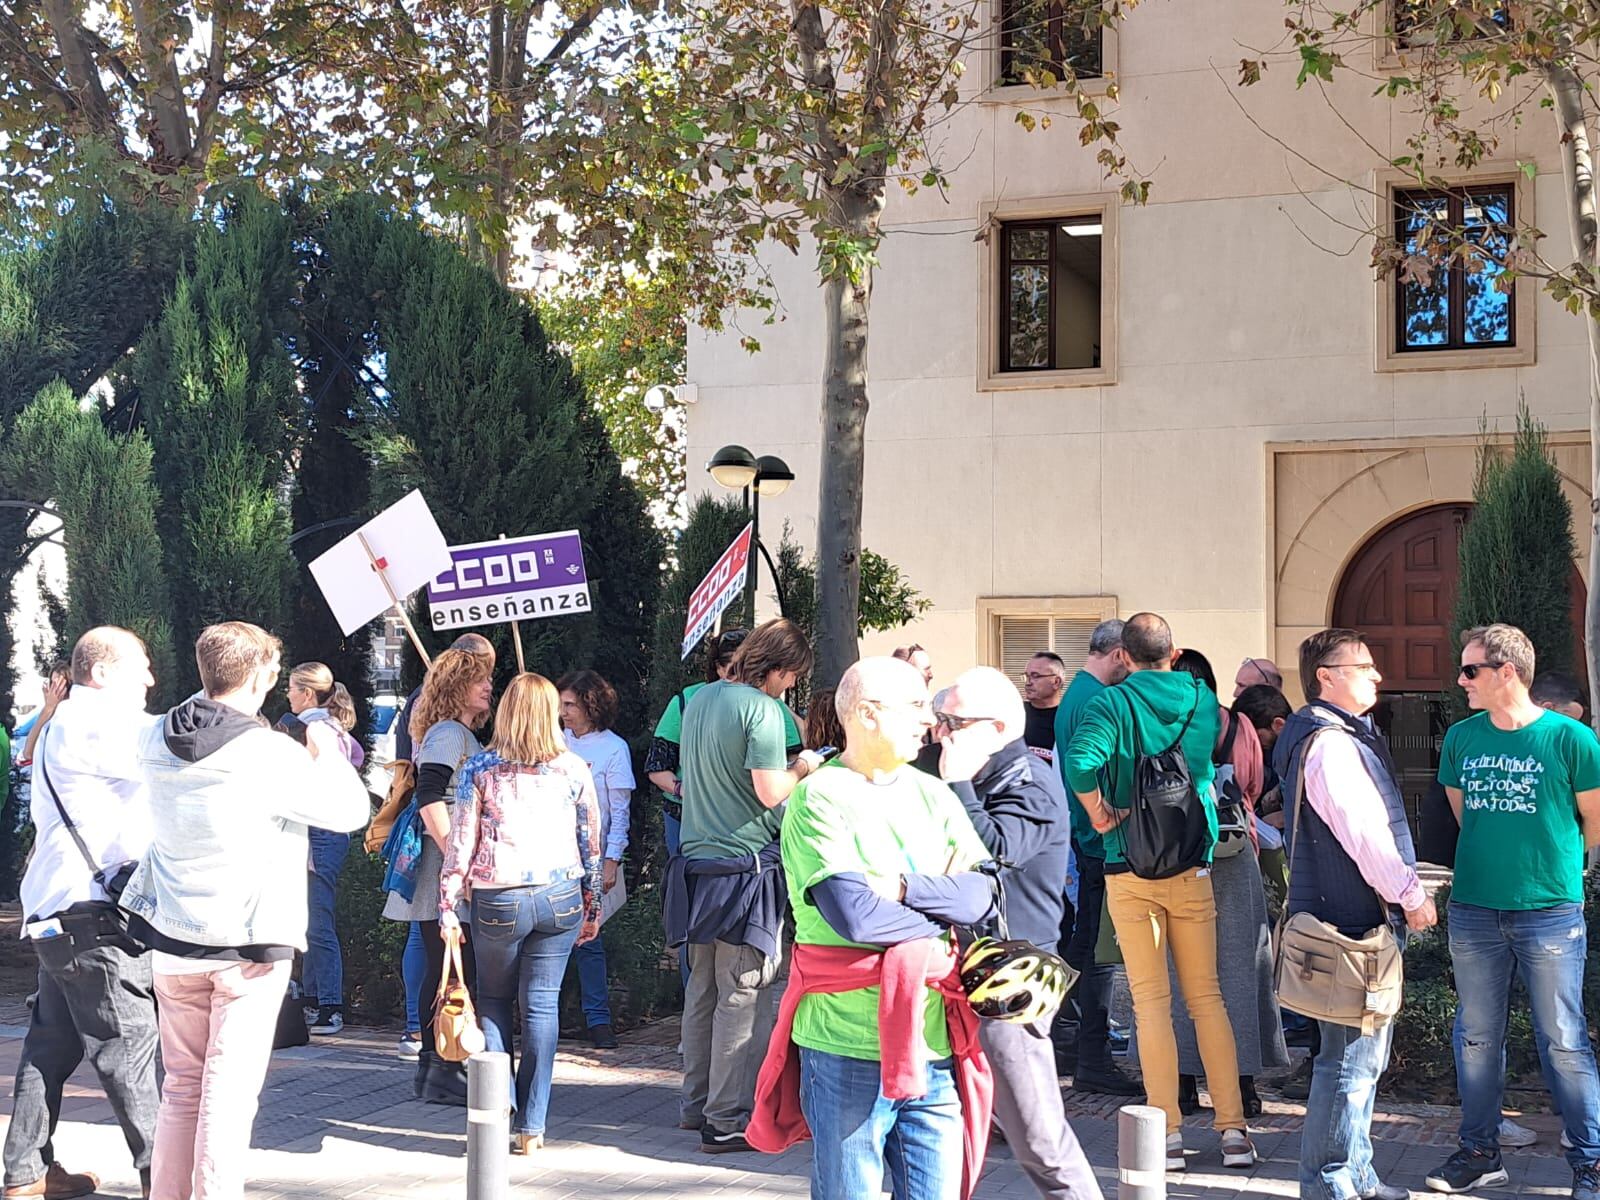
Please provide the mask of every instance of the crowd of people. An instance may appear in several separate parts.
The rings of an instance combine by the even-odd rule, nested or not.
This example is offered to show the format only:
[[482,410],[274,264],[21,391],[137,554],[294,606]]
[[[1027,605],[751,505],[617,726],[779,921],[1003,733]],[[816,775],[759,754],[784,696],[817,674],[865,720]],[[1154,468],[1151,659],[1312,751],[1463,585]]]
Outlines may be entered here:
[[[704,679],[671,699],[655,724],[643,767],[659,798],[669,855],[662,887],[664,932],[684,978],[680,1123],[709,1154],[778,1150],[811,1137],[813,1197],[969,1198],[994,1129],[1044,1197],[1103,1200],[1067,1117],[1061,1086],[1147,1101],[1165,1114],[1167,1169],[1187,1167],[1183,1120],[1208,1092],[1222,1165],[1253,1166],[1258,1073],[1288,1065],[1267,884],[1332,937],[1404,939],[1435,924],[1392,756],[1373,719],[1381,676],[1360,632],[1330,628],[1304,640],[1297,665],[1306,704],[1295,710],[1274,662],[1244,659],[1225,704],[1212,665],[1151,612],[1099,624],[1080,664],[1043,650],[1028,661],[1020,689],[992,667],[966,669],[941,689],[923,646],[859,660],[797,715],[784,701],[813,668],[807,637],[787,619],[710,638]],[[470,633],[439,654],[401,712],[394,788],[373,816],[350,696],[322,663],[289,671],[286,711],[274,727],[260,714],[280,683],[281,644],[258,626],[229,621],[204,629],[194,649],[202,690],[158,718],[145,713],[150,660],[135,634],[108,626],[85,632],[31,740],[35,844],[20,898],[40,969],[4,1147],[4,1195],[66,1200],[95,1191],[97,1177],[62,1167],[53,1146],[65,1080],[85,1058],[99,1074],[148,1195],[164,1200],[241,1198],[249,1135],[297,954],[304,1023],[324,1037],[341,1031],[345,996],[334,897],[354,831],[386,857],[384,918],[406,923],[407,1036],[418,1100],[465,1105],[464,1069],[438,1052],[432,1001],[457,974],[476,1001],[485,1047],[515,1054],[511,1153],[539,1151],[548,1120],[562,981],[571,963],[591,1044],[615,1047],[601,925],[627,898],[623,869],[637,785],[613,687],[593,671],[515,674],[496,702],[492,644]],[[1522,978],[1574,1175],[1573,1200],[1600,1200],[1600,1085],[1582,1003],[1584,854],[1600,841],[1600,739],[1569,711],[1571,687],[1536,676],[1532,643],[1510,625],[1463,634],[1459,678],[1473,714],[1446,734],[1438,782],[1457,824],[1448,938],[1460,1000],[1454,1040],[1462,1113],[1458,1150],[1426,1177],[1429,1189],[1453,1193],[1502,1184],[1504,1045],[1512,979]],[[1378,982],[1369,979],[1365,1013],[1314,1012],[1299,1191],[1314,1200],[1399,1200],[1408,1193],[1376,1176],[1369,1130],[1395,1024]],[[1117,961],[1132,992],[1137,1080],[1116,1065],[1110,1000]]]

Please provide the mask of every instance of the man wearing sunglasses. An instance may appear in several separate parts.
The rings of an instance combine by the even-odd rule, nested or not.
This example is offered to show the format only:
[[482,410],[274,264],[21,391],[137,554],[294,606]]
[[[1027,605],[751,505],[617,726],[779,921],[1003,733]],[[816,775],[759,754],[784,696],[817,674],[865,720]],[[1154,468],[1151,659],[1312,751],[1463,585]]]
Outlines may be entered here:
[[[960,675],[934,711],[934,731],[941,747],[940,773],[961,802],[988,851],[1005,866],[1002,876],[1006,899],[1007,935],[1056,953],[1064,907],[1061,883],[1067,872],[1070,831],[1068,801],[1056,769],[1032,752],[1023,735],[1026,728],[1023,699],[1005,675],[990,667],[976,667]],[[1050,1036],[1053,1014],[1027,1024],[985,1020],[979,1035],[995,1073],[994,1117],[1025,1174],[1047,1200],[1100,1200],[1101,1190],[1065,1115]]]
[[1600,844],[1600,744],[1586,727],[1531,700],[1536,655],[1529,637],[1510,625],[1496,624],[1463,632],[1459,682],[1475,714],[1447,731],[1438,775],[1461,826],[1449,912],[1450,947],[1459,998],[1454,1045],[1462,1112],[1459,1150],[1425,1180],[1431,1189],[1451,1193],[1507,1183],[1499,1148],[1507,1009],[1514,970],[1524,981],[1544,1068],[1558,1100],[1574,1173],[1573,1200],[1600,1198],[1600,1085],[1582,1000],[1587,945],[1582,877],[1585,847]]

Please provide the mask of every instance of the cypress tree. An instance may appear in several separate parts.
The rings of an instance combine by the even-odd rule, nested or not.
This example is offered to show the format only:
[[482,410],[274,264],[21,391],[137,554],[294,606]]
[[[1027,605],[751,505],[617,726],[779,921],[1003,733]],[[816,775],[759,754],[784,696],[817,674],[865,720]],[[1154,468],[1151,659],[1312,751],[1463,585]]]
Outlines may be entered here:
[[141,431],[118,437],[108,432],[95,412],[83,409],[63,380],[49,384],[19,417],[0,459],[0,473],[22,490],[52,500],[64,519],[68,585],[65,624],[68,643],[93,625],[116,624],[133,630],[146,640],[157,682],[172,677],[171,635],[165,619],[166,595],[155,517],[156,502],[150,444]]
[[1559,473],[1547,447],[1545,427],[1531,416],[1524,403],[1519,407],[1516,436],[1508,456],[1484,439],[1479,448],[1473,512],[1465,525],[1460,546],[1460,576],[1453,620],[1454,648],[1463,629],[1501,621],[1522,629],[1534,643],[1539,670],[1571,670],[1574,661],[1571,595],[1575,548],[1571,506],[1561,489]]
[[[79,395],[108,372],[134,342],[164,300],[186,252],[189,230],[181,215],[162,205],[141,206],[119,198],[90,178],[75,190],[75,203],[43,237],[0,253],[0,446],[5,443],[16,417],[51,380],[62,377],[71,391]],[[31,513],[0,509],[0,715],[12,711],[14,637],[9,620],[16,574],[22,567]]]
[[[296,279],[291,224],[278,207],[252,193],[230,202],[218,219],[204,224],[196,239],[193,269],[181,274],[164,312],[142,340],[133,370],[152,443],[161,502],[158,522],[170,579],[173,637],[181,663],[202,626],[219,620],[246,619],[281,634],[286,631],[292,562],[288,544],[290,518],[283,491],[299,403],[284,336]],[[188,670],[177,692],[194,680]]]
[[[590,614],[523,622],[522,635],[529,668],[554,678],[567,669],[594,666],[615,685],[622,703],[624,736],[637,732],[649,634],[654,619],[662,552],[641,498],[622,473],[565,357],[552,347],[533,309],[450,243],[428,234],[413,222],[387,215],[366,197],[339,200],[328,215],[328,244],[346,247],[335,258],[343,290],[372,299],[373,321],[369,358],[381,367],[381,400],[364,443],[378,464],[374,476],[375,501],[388,502],[411,486],[421,486],[446,537],[452,544],[575,528],[583,534],[592,605]],[[496,644],[502,678],[516,667],[508,625],[481,627]],[[455,634],[449,631],[431,639],[435,649]],[[419,598],[413,618],[425,615]]]

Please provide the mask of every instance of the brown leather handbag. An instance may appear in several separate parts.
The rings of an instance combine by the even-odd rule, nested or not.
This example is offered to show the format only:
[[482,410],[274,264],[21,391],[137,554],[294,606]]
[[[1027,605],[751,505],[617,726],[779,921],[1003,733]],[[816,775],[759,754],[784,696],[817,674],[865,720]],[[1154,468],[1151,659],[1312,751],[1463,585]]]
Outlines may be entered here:
[[370,821],[364,840],[364,848],[369,853],[377,853],[381,851],[395,822],[409,803],[415,788],[415,767],[410,760],[397,760],[389,768],[392,774],[390,786],[385,799]]
[[485,1042],[464,977],[461,954],[461,937],[457,931],[446,938],[446,957],[435,1002],[434,1019],[435,1051],[445,1061],[462,1062],[485,1049]]

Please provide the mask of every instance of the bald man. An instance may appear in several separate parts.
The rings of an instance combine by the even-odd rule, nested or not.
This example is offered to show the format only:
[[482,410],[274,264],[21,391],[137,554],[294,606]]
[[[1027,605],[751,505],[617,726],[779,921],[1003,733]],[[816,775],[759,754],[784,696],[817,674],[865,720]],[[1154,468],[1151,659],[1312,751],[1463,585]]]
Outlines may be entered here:
[[1256,685],[1266,685],[1281,691],[1283,686],[1283,677],[1281,671],[1269,658],[1245,658],[1236,673],[1234,695],[1235,700],[1249,687]]
[[[1008,934],[1055,954],[1064,911],[1063,885],[1068,869],[1070,812],[1063,784],[1054,766],[1032,752],[1024,737],[1028,722],[1022,698],[1004,673],[979,666],[959,675],[933,716],[941,751],[940,768],[992,856],[1004,863]],[[979,1034],[995,1074],[995,1118],[1026,1175],[1046,1200],[1101,1200],[1096,1177],[1066,1119],[1050,1036],[1053,1012],[1028,1025],[983,1020]]]
[[[972,868],[992,858],[958,799],[945,784],[909,766],[932,722],[927,686],[916,667],[893,658],[867,658],[847,669],[835,693],[836,710],[846,733],[846,748],[836,761],[803,780],[790,799],[779,842],[796,924],[794,977],[804,979],[807,959],[826,948],[883,949],[924,938],[951,943],[950,926],[985,921],[994,909],[992,881]],[[808,993],[799,999],[789,1039],[800,1048],[800,1105],[814,1140],[811,1174],[812,1200],[856,1200],[882,1192],[886,1161],[897,1200],[957,1200],[963,1181],[963,1118],[944,997],[925,987],[919,1006],[927,1058],[925,1094],[891,1101],[882,1093],[878,986],[831,993]]]
[[60,1164],[53,1142],[66,1081],[86,1058],[95,1069],[147,1190],[159,1098],[154,1068],[157,1031],[151,960],[135,943],[102,939],[105,918],[116,899],[100,881],[139,860],[150,846],[152,826],[137,744],[156,719],[143,710],[153,680],[145,644],[129,630],[107,626],[89,630],[76,642],[71,659],[72,686],[41,738],[34,763],[31,814],[36,832],[33,853],[20,887],[24,936],[30,939],[38,960],[38,989],[16,1071],[13,1113],[4,1144],[4,1197],[66,1198],[92,1194],[100,1183],[93,1172],[70,1173]]

